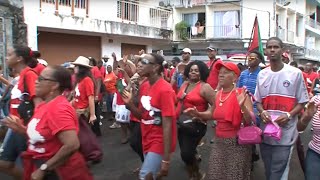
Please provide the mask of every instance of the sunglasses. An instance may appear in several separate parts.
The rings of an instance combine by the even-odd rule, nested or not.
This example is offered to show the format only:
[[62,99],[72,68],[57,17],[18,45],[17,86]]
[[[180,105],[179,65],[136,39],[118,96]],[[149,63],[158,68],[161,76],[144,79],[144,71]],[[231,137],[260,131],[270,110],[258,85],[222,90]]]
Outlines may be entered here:
[[141,63],[145,65],[152,64],[157,64],[152,62],[151,62],[147,59],[143,59],[142,58]]
[[38,76],[38,82],[45,81],[49,81],[56,82],[56,80],[47,78],[45,78],[42,76]]
[[258,59],[255,57],[248,57],[249,62],[250,61]]

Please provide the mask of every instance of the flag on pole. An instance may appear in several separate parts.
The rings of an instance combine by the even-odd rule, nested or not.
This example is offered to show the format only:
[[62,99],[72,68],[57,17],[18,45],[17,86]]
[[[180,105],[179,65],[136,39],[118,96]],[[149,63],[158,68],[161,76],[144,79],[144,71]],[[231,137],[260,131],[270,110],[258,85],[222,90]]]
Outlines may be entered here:
[[[255,50],[261,53],[264,58],[264,51],[261,39],[259,25],[257,16],[256,15],[254,23],[250,40],[250,44],[248,48],[248,52]],[[265,58],[261,59],[261,61],[264,65],[265,63],[265,59],[263,59]]]

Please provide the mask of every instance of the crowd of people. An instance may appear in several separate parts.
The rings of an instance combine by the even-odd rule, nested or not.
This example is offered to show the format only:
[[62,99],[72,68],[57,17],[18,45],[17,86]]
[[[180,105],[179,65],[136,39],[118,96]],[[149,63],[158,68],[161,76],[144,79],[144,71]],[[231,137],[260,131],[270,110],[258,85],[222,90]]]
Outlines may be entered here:
[[[59,65],[51,65],[41,59],[41,54],[25,46],[14,46],[8,50],[6,61],[11,79],[0,78],[3,88],[1,99],[2,126],[1,131],[8,127],[1,147],[0,162],[0,171],[18,180],[60,179],[69,180],[75,179],[90,180],[93,176],[88,165],[102,162],[103,150],[96,137],[102,136],[101,127],[102,112],[107,113],[107,117],[114,122],[109,128],[121,128],[121,139],[119,143],[128,144],[141,160],[141,166],[135,170],[138,179],[145,180],[160,179],[169,173],[172,156],[178,144],[181,157],[190,180],[250,180],[254,162],[261,157],[263,161],[267,180],[288,179],[290,161],[294,145],[297,144],[300,163],[307,180],[320,179],[320,174],[317,169],[320,165],[320,83],[318,74],[311,63],[307,63],[304,69],[298,67],[297,62],[291,62],[287,53],[283,52],[284,45],[279,38],[273,37],[267,40],[265,52],[270,64],[261,68],[264,55],[254,50],[248,53],[248,67],[243,69],[231,62],[226,62],[216,57],[217,51],[215,47],[207,47],[208,62],[191,60],[192,50],[186,47],[182,51],[182,60],[178,57],[173,58],[171,62],[165,61],[162,53],[146,53],[142,50],[132,57],[126,55],[120,59],[113,53],[111,57],[105,56],[101,59],[95,59],[91,57],[79,56],[76,60]],[[201,155],[196,149],[204,143],[203,139],[207,132],[208,125],[214,130],[207,172],[200,169]],[[305,158],[299,134],[305,130],[311,120],[313,135]]]

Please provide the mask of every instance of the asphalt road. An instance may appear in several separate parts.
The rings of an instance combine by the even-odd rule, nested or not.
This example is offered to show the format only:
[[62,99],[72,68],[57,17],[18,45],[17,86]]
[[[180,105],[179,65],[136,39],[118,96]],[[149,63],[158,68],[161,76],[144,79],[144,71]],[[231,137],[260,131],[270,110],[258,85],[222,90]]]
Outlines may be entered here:
[[[139,167],[141,163],[137,155],[133,152],[128,144],[124,145],[120,143],[120,130],[118,129],[112,130],[107,127],[113,123],[104,119],[102,122],[103,136],[99,140],[103,146],[104,152],[104,157],[103,161],[99,164],[92,166],[91,169],[92,173],[94,174],[95,180],[135,180],[137,176],[133,172],[133,170]],[[184,165],[179,155],[179,149],[178,147],[171,161],[170,169],[168,177],[163,179],[170,180],[188,180],[187,175],[185,170]],[[293,155],[290,166],[289,180],[303,180],[304,178],[299,162],[297,155],[296,150],[294,150]],[[209,155],[211,143],[210,145],[209,140],[212,135],[212,131],[209,127],[206,136],[206,144],[199,148],[199,152],[202,156],[201,169],[206,171],[207,165],[207,160]],[[256,162],[254,166],[254,170],[252,173],[252,180],[264,180],[264,168],[261,160]],[[307,143],[310,141],[311,135],[310,127],[308,127],[306,131],[302,134],[302,140],[305,146],[305,149],[307,149]],[[11,178],[0,173],[0,180],[10,180]]]

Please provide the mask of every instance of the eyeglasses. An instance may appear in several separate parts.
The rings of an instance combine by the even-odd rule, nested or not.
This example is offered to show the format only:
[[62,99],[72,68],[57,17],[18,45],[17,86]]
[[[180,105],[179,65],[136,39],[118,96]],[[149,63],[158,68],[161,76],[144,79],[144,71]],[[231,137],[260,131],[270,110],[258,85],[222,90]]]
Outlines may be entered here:
[[151,62],[147,59],[143,59],[142,58],[141,63],[145,65],[152,64],[157,64],[152,62]]
[[47,78],[45,78],[42,76],[38,76],[38,82],[45,81],[49,81],[56,82],[56,80]]

